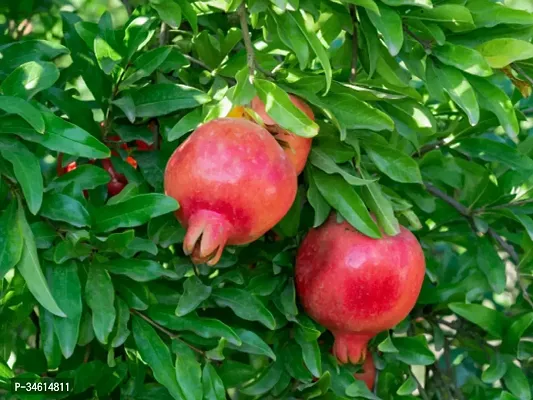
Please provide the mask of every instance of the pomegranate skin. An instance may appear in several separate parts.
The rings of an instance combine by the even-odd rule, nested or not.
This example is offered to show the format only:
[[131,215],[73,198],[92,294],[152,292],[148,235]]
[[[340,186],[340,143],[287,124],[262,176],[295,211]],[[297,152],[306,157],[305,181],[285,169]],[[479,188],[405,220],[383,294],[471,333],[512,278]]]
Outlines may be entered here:
[[376,375],[376,371],[375,367],[371,353],[367,353],[367,355],[364,362],[362,367],[363,369],[362,371],[357,373],[354,375],[356,379],[364,381],[369,390],[372,391],[373,389]]
[[333,352],[341,363],[356,363],[365,358],[367,342],[379,332],[393,327],[405,318],[414,306],[421,289],[425,273],[425,262],[422,249],[414,235],[408,230],[402,227],[400,233],[393,237],[382,234],[382,239],[373,239],[362,234],[345,221],[338,223],[334,214],[322,226],[309,232],[299,249],[296,262],[296,289],[304,309],[312,318],[332,332],[335,338]]
[[[251,107],[262,119],[268,130],[272,132],[277,140],[283,143],[284,149],[295,169],[298,176],[303,171],[312,145],[312,139],[302,137],[281,128],[277,124],[266,112],[264,103],[257,96],[252,99]],[[311,108],[301,99],[293,95],[289,95],[292,103],[307,115],[310,119],[314,121],[314,114]]]
[[184,143],[177,148],[167,164],[164,181],[166,194],[176,199],[180,204],[180,208],[176,213],[177,218],[187,229],[183,247],[185,254],[191,254],[194,262],[216,265],[226,244],[237,245],[254,241],[279,222],[289,209],[295,199],[297,187],[296,175],[290,161],[271,134],[263,128],[245,119],[219,118],[197,128]]

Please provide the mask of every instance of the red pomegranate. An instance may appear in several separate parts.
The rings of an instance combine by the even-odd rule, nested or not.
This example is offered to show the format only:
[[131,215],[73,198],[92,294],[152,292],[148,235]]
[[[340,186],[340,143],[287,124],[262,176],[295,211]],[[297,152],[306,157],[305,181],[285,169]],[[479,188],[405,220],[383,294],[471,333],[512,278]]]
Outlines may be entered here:
[[355,374],[356,379],[364,381],[370,391],[374,390],[373,389],[376,375],[376,371],[375,367],[371,353],[367,353],[366,358],[364,362],[362,367],[362,371]]
[[309,232],[299,249],[296,262],[296,286],[299,297],[306,311],[311,317],[331,331],[335,338],[333,352],[341,363],[357,363],[365,357],[367,342],[379,332],[393,327],[405,318],[415,305],[425,275],[425,262],[422,249],[414,235],[408,230],[402,227],[400,233],[393,237],[384,235],[379,239],[373,239],[360,233],[347,222],[338,223],[334,214],[322,226]]
[[257,239],[281,220],[293,203],[297,187],[296,175],[286,155],[271,134],[262,127],[244,119],[221,118],[209,122],[196,129],[185,142],[178,147],[171,157],[166,167],[164,181],[166,194],[178,200],[180,208],[176,213],[178,219],[187,229],[183,247],[185,254],[192,254],[193,262],[214,265],[219,261],[225,244],[235,245],[248,243]]
[[[296,171],[297,175],[303,171],[312,145],[312,139],[302,137],[281,128],[277,124],[266,112],[264,103],[257,96],[252,99],[251,107],[262,119],[268,130],[275,135],[276,139],[284,144],[284,149],[288,156]],[[292,103],[307,115],[310,119],[314,121],[314,114],[310,107],[301,99],[293,95],[289,95]]]

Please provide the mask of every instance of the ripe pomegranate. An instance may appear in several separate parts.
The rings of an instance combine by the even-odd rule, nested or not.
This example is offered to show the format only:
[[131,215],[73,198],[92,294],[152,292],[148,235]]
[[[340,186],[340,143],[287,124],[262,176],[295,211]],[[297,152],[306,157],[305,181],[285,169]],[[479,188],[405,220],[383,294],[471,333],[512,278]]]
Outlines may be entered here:
[[[284,147],[287,154],[296,171],[297,175],[303,171],[307,160],[308,155],[311,149],[312,139],[302,137],[281,128],[266,112],[264,103],[257,96],[252,99],[251,107],[262,119],[268,130],[273,133],[278,141],[283,142]],[[310,107],[301,99],[293,95],[289,95],[292,103],[307,115],[310,119],[314,121],[314,114]]]
[[187,229],[183,249],[186,254],[192,254],[193,262],[214,265],[219,261],[225,244],[244,244],[254,241],[279,222],[289,209],[295,198],[297,186],[296,174],[287,157],[270,133],[260,126],[245,119],[219,118],[200,126],[172,155],[166,167],[164,181],[166,194],[178,200],[180,208],[176,213],[178,219]]
[[371,353],[367,353],[366,358],[364,362],[362,367],[362,371],[357,373],[354,375],[356,379],[364,381],[370,391],[374,390],[373,389],[376,375],[376,371],[375,367]]
[[414,235],[403,227],[398,235],[392,237],[384,235],[381,239],[373,239],[362,234],[345,221],[338,223],[334,214],[322,226],[309,232],[299,249],[296,262],[296,286],[299,297],[306,311],[311,317],[331,331],[335,338],[333,352],[341,363],[356,363],[365,358],[368,341],[379,332],[393,327],[407,316],[414,306],[423,282],[425,271],[425,262],[422,249]]

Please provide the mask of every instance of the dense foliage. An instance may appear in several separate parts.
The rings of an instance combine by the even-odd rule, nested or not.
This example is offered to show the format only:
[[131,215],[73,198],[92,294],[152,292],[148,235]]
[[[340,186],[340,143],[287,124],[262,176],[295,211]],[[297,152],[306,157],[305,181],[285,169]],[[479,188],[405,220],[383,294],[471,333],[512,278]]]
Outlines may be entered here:
[[[91,0],[3,0],[0,5],[0,376],[0,397],[8,399],[255,399],[502,399],[530,400],[533,375],[533,290],[529,288],[533,271],[533,43],[533,7],[530,0],[250,0],[126,0],[122,3]],[[200,123],[227,115],[237,105],[247,106],[255,94],[265,102],[270,116],[282,127],[315,139],[294,206],[274,230],[250,245],[227,247],[217,267],[194,266],[182,250],[184,231],[172,214],[180,205],[163,194],[163,172],[170,155]],[[360,365],[339,365],[331,355],[332,335],[302,313],[294,288],[294,263],[297,247],[308,230],[322,224],[333,209],[367,236],[394,235],[402,223],[419,238],[426,256],[427,275],[415,309],[397,328],[380,334],[369,344],[378,372],[373,393],[353,377]],[[72,378],[72,393],[28,395],[12,392],[11,377]],[[317,123],[303,117],[286,94],[297,95],[312,106]],[[122,184],[108,190],[111,179]]]

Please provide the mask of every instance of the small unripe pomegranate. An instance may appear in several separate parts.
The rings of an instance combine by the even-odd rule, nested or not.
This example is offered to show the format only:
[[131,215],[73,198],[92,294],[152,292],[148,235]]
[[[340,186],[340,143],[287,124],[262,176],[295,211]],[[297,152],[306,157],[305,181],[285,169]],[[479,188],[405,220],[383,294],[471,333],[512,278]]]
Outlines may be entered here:
[[425,263],[423,251],[415,236],[408,230],[402,227],[400,233],[393,237],[384,235],[379,239],[374,239],[360,233],[346,221],[338,223],[334,213],[323,225],[310,231],[300,246],[297,257],[295,270],[297,291],[303,306],[308,314],[319,323],[331,331],[335,338],[333,352],[341,363],[356,363],[365,358],[368,341],[379,332],[393,327],[405,318],[414,306],[422,286],[425,272]]
[[376,375],[376,371],[375,367],[371,353],[367,353],[366,358],[362,366],[362,371],[355,374],[356,379],[364,381],[369,390],[372,391],[373,389]]
[[164,181],[166,194],[176,199],[180,204],[180,208],[176,213],[178,219],[187,229],[182,249],[187,254],[192,254],[193,262],[214,265],[219,261],[225,244],[238,245],[254,241],[275,225],[287,213],[295,198],[297,186],[296,174],[286,155],[271,134],[260,126],[245,119],[221,118],[209,122],[196,129],[185,142],[178,147],[171,157],[166,167]]
[[[283,129],[268,115],[265,109],[265,105],[257,96],[252,99],[251,107],[261,118],[269,131],[274,134],[276,139],[283,143],[284,149],[288,156],[296,171],[297,175],[303,172],[312,143],[312,138],[305,138]],[[301,99],[293,95],[289,95],[292,103],[307,115],[310,119],[314,121],[314,114],[310,107]]]

